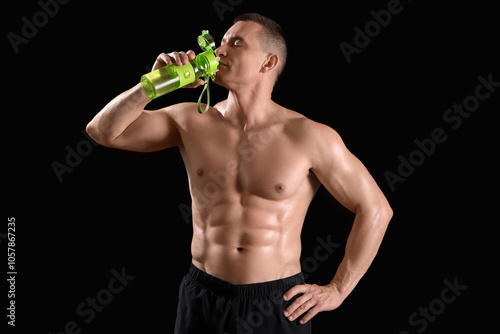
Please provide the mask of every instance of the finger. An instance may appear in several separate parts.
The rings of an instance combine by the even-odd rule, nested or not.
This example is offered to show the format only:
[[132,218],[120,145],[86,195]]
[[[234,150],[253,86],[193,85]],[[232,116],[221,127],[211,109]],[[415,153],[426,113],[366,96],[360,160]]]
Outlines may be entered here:
[[300,324],[305,324],[321,311],[319,306],[317,305],[316,305],[310,309],[300,320]]
[[193,88],[196,88],[197,87],[205,84],[205,81],[203,79],[199,79],[191,85],[193,85]]
[[172,65],[172,60],[169,55],[165,53],[161,53],[157,58],[156,62],[163,63],[165,65]]
[[317,300],[313,298],[309,297],[309,299],[303,301],[293,312],[289,313],[288,320],[292,321],[298,318],[309,310],[317,304]]
[[196,58],[196,55],[194,51],[192,50],[188,50],[186,53],[186,54],[189,58],[191,60]]
[[184,88],[195,88],[200,86],[204,84],[206,82],[202,79],[198,79],[198,80],[190,84],[183,87]]
[[171,55],[174,59],[176,65],[181,66],[182,64],[183,66],[181,57],[179,53],[180,52],[175,51],[176,52],[172,52]]
[[287,301],[293,298],[297,294],[306,292],[308,288],[308,285],[306,284],[302,284],[304,285],[297,285],[288,290],[283,296],[283,298],[286,302]]
[[188,55],[184,52],[180,51],[182,52],[179,52],[179,56],[181,61],[181,65],[187,65],[189,63],[189,59]]
[[312,295],[310,294],[304,294],[298,298],[290,305],[285,309],[284,313],[285,317],[287,317],[291,320],[297,319],[298,315],[299,315],[306,311],[308,310],[306,309],[299,313],[296,312],[302,310],[304,305],[312,299]]

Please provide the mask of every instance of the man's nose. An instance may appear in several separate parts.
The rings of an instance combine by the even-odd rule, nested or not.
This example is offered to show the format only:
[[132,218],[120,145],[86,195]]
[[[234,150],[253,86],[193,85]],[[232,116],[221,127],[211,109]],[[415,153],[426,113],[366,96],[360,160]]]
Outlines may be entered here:
[[224,46],[222,46],[218,47],[215,51],[215,55],[218,57],[221,57],[226,56],[226,50],[222,47]]

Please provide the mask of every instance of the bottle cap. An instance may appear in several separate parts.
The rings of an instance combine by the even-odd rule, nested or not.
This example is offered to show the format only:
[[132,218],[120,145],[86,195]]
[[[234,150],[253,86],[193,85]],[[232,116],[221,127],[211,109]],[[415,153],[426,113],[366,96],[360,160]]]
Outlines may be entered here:
[[213,37],[209,34],[208,30],[202,30],[202,35],[198,36],[197,40],[200,47],[203,51],[206,51],[215,52],[216,47],[215,46],[215,42]]

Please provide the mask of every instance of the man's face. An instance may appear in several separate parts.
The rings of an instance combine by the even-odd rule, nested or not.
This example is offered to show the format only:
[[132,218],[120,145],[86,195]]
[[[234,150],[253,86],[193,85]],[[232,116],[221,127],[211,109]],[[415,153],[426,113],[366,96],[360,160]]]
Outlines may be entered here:
[[238,85],[244,85],[259,79],[259,74],[261,69],[267,58],[267,54],[263,53],[260,46],[259,37],[261,26],[257,23],[249,21],[240,21],[236,23],[227,31],[222,40],[221,45],[216,51],[216,55],[221,58],[216,79],[216,83],[230,89]]

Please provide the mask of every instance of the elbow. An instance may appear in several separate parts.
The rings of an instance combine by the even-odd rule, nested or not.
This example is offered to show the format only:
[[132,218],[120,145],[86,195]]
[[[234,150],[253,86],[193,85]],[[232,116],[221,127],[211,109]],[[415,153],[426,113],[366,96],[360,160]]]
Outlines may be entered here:
[[387,201],[382,210],[383,214],[387,221],[388,224],[390,220],[391,220],[394,214],[394,212],[392,208],[388,202]]
[[91,122],[87,124],[86,129],[87,134],[95,141],[100,144],[102,145],[97,127],[94,123],[94,121],[91,121]]
[[112,147],[114,139],[117,137],[113,135],[112,131],[110,124],[106,119],[99,115],[98,115],[88,123],[86,127],[86,131],[90,138],[91,138],[99,144],[108,147]]
[[377,209],[377,215],[376,213],[379,222],[386,227],[387,227],[394,214],[392,207],[390,205],[387,200],[385,200],[381,203],[380,203]]
[[387,201],[385,201],[377,205],[374,205],[361,211],[366,215],[371,218],[369,219],[373,224],[373,226],[384,230],[387,229],[388,225],[394,214],[393,210]]
[[95,120],[92,120],[86,127],[86,131],[90,138],[92,138],[94,141],[103,146],[108,146],[109,142],[103,134]]
[[379,217],[378,222],[379,220],[379,225],[382,229],[386,230],[392,218],[394,213],[392,208],[391,207],[388,202],[384,203],[379,209],[379,214],[378,212]]

